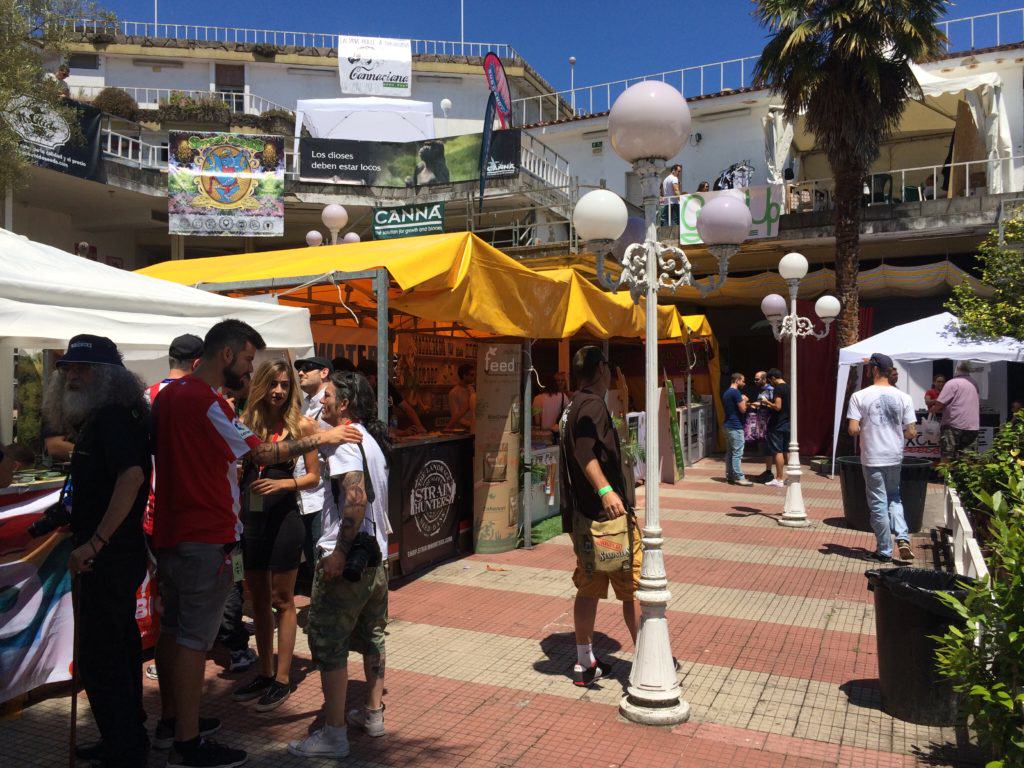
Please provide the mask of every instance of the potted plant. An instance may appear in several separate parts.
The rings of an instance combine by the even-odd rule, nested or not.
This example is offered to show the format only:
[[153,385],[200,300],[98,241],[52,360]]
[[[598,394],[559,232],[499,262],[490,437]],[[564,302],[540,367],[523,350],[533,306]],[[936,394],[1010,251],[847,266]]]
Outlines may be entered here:
[[139,115],[139,108],[135,99],[125,90],[114,87],[106,87],[100,91],[92,101],[93,106],[110,115],[134,122],[138,121]]

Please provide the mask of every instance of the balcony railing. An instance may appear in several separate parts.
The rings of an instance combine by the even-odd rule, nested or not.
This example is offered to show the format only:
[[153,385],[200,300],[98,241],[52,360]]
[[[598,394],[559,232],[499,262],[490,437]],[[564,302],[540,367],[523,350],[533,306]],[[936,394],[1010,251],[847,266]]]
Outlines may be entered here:
[[[672,85],[688,98],[717,94],[726,91],[752,87],[754,68],[759,57],[755,55],[635,77],[513,100],[515,113],[522,124],[528,124],[597,114],[609,110],[617,97],[629,86],[645,80],[660,80]],[[1024,41],[1024,8],[942,21],[936,25],[947,35],[946,52],[977,50]]]
[[969,519],[956,492],[947,486],[945,490],[945,528],[949,531],[947,535],[955,572],[959,574],[981,579],[988,575],[987,567]]
[[[899,169],[875,172],[865,179],[863,187],[863,201],[866,206],[887,205],[949,197],[951,187],[953,197],[969,197],[987,193],[989,173],[993,170],[993,160],[982,160]],[[806,212],[833,209],[836,182],[831,178],[786,182],[787,212]],[[1013,167],[1022,164],[1024,156],[1014,156],[1000,161],[1004,192],[1019,192],[1021,186],[1013,179]],[[944,172],[948,181],[943,182]]]
[[72,86],[73,94],[87,100],[93,98],[106,87],[114,87],[127,92],[142,109],[157,109],[161,103],[169,101],[173,93],[197,99],[217,99],[227,104],[232,113],[239,114],[259,115],[271,109],[293,111],[286,107],[256,94],[230,91],[189,90],[125,86],[94,85],[96,86]]
[[[69,22],[75,32],[85,35],[105,34],[120,34],[125,36],[207,42],[326,48],[336,48],[338,37],[337,33],[289,31],[187,24],[159,23],[123,20],[74,19]],[[413,55],[428,55],[470,57],[481,57],[492,51],[505,60],[522,60],[513,47],[503,43],[413,39],[411,43]]]

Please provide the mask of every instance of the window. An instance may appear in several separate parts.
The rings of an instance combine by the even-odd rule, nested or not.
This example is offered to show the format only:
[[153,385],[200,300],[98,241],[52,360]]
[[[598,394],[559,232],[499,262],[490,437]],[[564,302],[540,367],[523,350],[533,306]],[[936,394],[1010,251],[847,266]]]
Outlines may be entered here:
[[99,70],[101,65],[98,54],[71,54],[68,63],[71,69]]

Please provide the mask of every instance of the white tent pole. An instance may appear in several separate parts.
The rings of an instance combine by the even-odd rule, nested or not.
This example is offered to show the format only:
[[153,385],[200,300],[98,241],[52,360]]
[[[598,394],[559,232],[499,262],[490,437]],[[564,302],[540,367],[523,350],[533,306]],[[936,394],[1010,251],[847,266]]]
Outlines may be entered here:
[[14,349],[12,345],[3,342],[0,346],[0,442],[6,445],[13,441],[13,414],[15,387]]
[[834,426],[832,452],[832,464],[830,473],[830,477],[834,477],[838,438],[843,418],[842,408],[845,397],[845,383],[848,379],[851,366],[849,363],[840,363],[838,367],[836,387],[836,398],[834,412]]

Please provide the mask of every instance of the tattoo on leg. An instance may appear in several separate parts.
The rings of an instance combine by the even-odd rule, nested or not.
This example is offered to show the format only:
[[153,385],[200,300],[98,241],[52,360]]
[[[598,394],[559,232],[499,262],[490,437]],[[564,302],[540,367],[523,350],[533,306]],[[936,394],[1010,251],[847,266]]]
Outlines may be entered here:
[[383,679],[385,675],[385,670],[386,664],[385,659],[385,655],[383,654],[377,657],[377,661],[371,666],[371,669],[377,677]]

